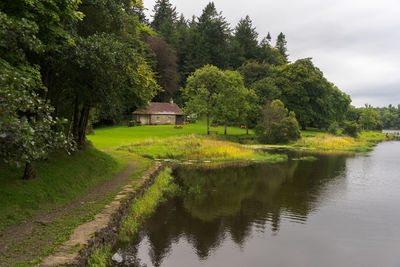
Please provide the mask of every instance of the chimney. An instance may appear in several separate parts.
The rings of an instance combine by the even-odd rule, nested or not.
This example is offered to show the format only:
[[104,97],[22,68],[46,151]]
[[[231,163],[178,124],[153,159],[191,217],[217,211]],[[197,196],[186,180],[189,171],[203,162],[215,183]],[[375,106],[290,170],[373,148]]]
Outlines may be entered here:
[[174,102],[172,98],[171,98],[169,102],[171,103],[169,104],[174,104]]

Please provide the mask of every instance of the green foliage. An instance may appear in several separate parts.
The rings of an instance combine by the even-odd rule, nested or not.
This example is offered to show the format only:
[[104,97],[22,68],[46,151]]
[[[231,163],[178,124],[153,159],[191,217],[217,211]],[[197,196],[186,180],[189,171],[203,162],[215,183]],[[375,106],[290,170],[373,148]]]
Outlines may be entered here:
[[[62,86],[66,87],[68,98],[61,104],[68,105],[71,113],[71,106],[75,108],[72,111],[74,116],[73,133],[76,138],[79,145],[82,145],[86,139],[86,130],[89,120],[89,113],[91,109],[95,107],[99,109],[107,110],[107,118],[113,119],[130,107],[137,107],[145,105],[156,93],[160,89],[154,78],[154,74],[143,58],[139,56],[137,52],[130,44],[121,41],[113,35],[107,34],[95,34],[85,38],[77,38],[75,47],[68,48],[61,56],[65,65],[60,70],[61,76],[65,78]],[[53,99],[53,93],[58,92],[53,91],[51,95]],[[59,95],[55,94],[54,99]]]
[[267,103],[265,107],[262,112],[262,117],[257,127],[257,132],[261,141],[267,143],[278,143],[287,142],[292,140],[296,140],[300,138],[300,134],[299,125],[295,117],[294,111],[288,114],[288,110],[285,108],[283,103],[279,100],[275,100],[270,103]]
[[257,81],[253,83],[250,87],[250,88],[254,90],[254,91],[258,97],[258,103],[262,106],[264,106],[267,102],[271,102],[273,100],[279,99],[281,95],[281,91],[276,85],[273,78],[268,77]]
[[[207,118],[207,123],[209,125],[209,120],[212,116],[216,114],[216,107],[219,95],[222,93],[225,88],[226,82],[226,78],[224,72],[218,69],[216,66],[207,65],[202,68],[198,70],[188,78],[187,85],[183,90],[183,95],[186,100],[185,109],[185,114],[197,114],[198,116],[205,115]],[[207,124],[207,133],[209,126]]]
[[285,35],[281,32],[278,36],[277,38],[276,45],[275,47],[277,48],[279,52],[283,57],[286,63],[288,60],[287,47],[287,43]]
[[248,62],[243,65],[238,69],[239,71],[243,77],[245,86],[247,87],[251,87],[251,85],[258,81],[268,77],[272,76],[274,71],[272,66],[268,64],[264,63],[259,63],[255,61],[251,61],[249,62]]
[[[249,112],[253,103],[250,103],[251,97],[252,92],[247,89],[244,85],[242,77],[239,72],[231,71],[224,71],[225,78],[223,90],[218,94],[215,109],[216,107],[216,113],[213,117],[218,121],[224,122],[226,127],[229,123],[237,124],[246,124],[246,120]],[[225,129],[225,135],[227,132]]]
[[153,16],[153,20],[151,23],[151,27],[167,42],[172,45],[176,42],[176,34],[175,27],[177,19],[177,15],[176,8],[172,6],[169,0],[157,0],[153,8],[154,15]]
[[244,17],[246,18],[240,20],[235,29],[234,33],[233,38],[230,44],[232,52],[230,61],[230,65],[236,68],[240,67],[245,61],[252,59],[256,59],[257,57],[259,47],[258,46],[258,34],[256,31],[255,27],[253,27],[252,22],[249,16]]
[[312,126],[320,128],[326,128],[334,121],[340,122],[344,120],[344,113],[345,115],[351,101],[350,97],[339,90],[324,77],[322,72],[317,68],[313,64],[310,58],[306,59],[301,59],[292,64],[287,65],[283,67],[275,80],[275,84],[282,90],[282,94],[281,99],[289,109],[295,111],[297,120],[304,130],[308,126]]
[[[32,45],[37,47],[38,43],[44,44],[44,48],[48,51],[54,50],[60,43],[73,43],[71,36],[66,29],[65,25],[69,23],[75,23],[83,18],[83,14],[77,10],[81,1],[77,0],[69,1],[60,1],[56,0],[38,1],[12,0],[3,0],[0,4],[0,11],[8,15],[12,21],[12,25],[7,25],[18,29],[25,28],[27,35],[18,34],[15,32],[5,39],[1,38],[0,40],[5,40],[17,46],[13,49],[22,48],[23,52],[32,51],[33,46],[19,46],[21,39],[26,45],[26,40],[30,38],[33,42]],[[2,23],[0,27],[7,26]]]
[[76,21],[82,17],[81,13],[76,11],[79,1],[60,2],[51,0],[44,2],[4,1],[0,2],[0,50],[2,57],[0,61],[0,156],[7,164],[21,165],[26,164],[26,171],[23,178],[29,179],[35,176],[33,162],[38,159],[46,157],[49,152],[62,147],[73,148],[62,132],[62,121],[53,116],[53,107],[41,97],[39,93],[46,93],[46,88],[42,85],[40,70],[37,66],[33,67],[34,63],[45,49],[48,53],[59,44],[71,43],[72,39],[63,27],[65,23]]
[[197,30],[199,39],[197,40],[199,49],[197,56],[198,63],[202,66],[206,64],[211,64],[221,68],[226,68],[228,65],[228,40],[230,33],[229,24],[219,11],[217,11],[213,2],[210,2],[204,9],[198,20],[196,28]]
[[[31,164],[36,160],[44,158],[52,151],[61,148],[65,148],[69,151],[72,150],[72,143],[68,142],[62,130],[63,122],[52,115],[54,109],[50,105],[40,98],[35,91],[42,88],[39,71],[37,69],[23,65],[17,68],[11,66],[0,58],[0,157],[6,164],[20,166],[27,164]],[[26,173],[23,177],[27,179],[33,178],[34,173]]]
[[366,104],[362,111],[360,115],[359,122],[362,128],[366,130],[372,130],[377,129],[378,125],[378,116],[377,114],[371,105]]
[[[246,118],[251,107],[249,102],[252,92],[245,88],[242,77],[239,72],[229,71],[222,71],[214,66],[208,65],[200,69],[196,70],[196,72],[188,78],[187,86],[183,91],[183,95],[186,100],[185,108],[186,114],[206,115],[208,124],[210,119],[214,119],[223,123],[226,125],[230,122],[238,124],[246,121]],[[209,130],[209,125],[207,125],[207,134]]]
[[347,121],[344,123],[343,132],[344,134],[353,137],[357,137],[359,132],[360,132],[360,128],[358,124],[356,122],[352,121]]
[[26,52],[35,52],[37,53],[43,50],[43,46],[40,40],[35,37],[39,30],[38,27],[34,22],[23,19],[17,19],[13,17],[10,17],[6,14],[0,11],[0,53],[3,60],[7,61],[12,64],[18,64],[22,62],[26,62]]
[[88,266],[91,267],[106,267],[111,265],[112,261],[111,259],[113,254],[112,255],[111,249],[107,246],[105,246],[101,248],[94,251],[90,256],[88,260]]
[[328,131],[330,134],[337,135],[339,130],[339,125],[336,121],[332,123],[331,123],[328,129]]

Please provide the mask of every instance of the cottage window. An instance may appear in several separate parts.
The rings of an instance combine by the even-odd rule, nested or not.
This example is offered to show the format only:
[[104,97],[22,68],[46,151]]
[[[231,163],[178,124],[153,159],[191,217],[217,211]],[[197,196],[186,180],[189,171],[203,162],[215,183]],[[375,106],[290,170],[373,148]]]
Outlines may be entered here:
[[160,117],[156,117],[156,122],[160,122]]
[[167,121],[170,122],[171,122],[171,117],[168,117]]

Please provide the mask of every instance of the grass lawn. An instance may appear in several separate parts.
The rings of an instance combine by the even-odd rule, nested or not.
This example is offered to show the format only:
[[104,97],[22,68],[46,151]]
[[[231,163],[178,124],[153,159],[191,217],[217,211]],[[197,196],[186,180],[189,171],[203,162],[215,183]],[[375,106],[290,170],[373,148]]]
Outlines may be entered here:
[[[175,129],[173,125],[163,125],[153,126],[147,125],[143,126],[131,127],[122,126],[116,127],[110,127],[95,129],[93,135],[87,135],[88,139],[91,140],[94,146],[99,149],[111,148],[138,142],[153,138],[167,138],[172,136],[196,134],[205,135],[206,133],[206,122],[198,122],[194,124],[182,125],[183,129]],[[228,127],[227,134],[230,136],[235,136],[246,135],[246,130],[235,127]],[[224,127],[222,126],[209,128],[212,131],[217,131],[219,136],[223,135],[224,131]],[[255,134],[250,129],[249,134],[253,136]]]
[[8,226],[17,224],[37,214],[38,211],[52,209],[62,204],[68,203],[94,186],[111,177],[123,167],[124,163],[115,159],[108,155],[93,148],[88,148],[75,152],[71,157],[63,153],[57,153],[51,156],[45,161],[39,161],[36,165],[37,178],[32,180],[22,180],[23,168],[10,168],[3,165],[0,168],[0,234]]

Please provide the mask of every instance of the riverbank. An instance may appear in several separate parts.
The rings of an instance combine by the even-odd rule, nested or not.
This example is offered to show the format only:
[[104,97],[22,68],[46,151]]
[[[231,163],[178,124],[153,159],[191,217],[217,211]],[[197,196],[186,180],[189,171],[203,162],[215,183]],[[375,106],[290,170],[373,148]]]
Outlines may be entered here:
[[89,255],[98,249],[103,248],[105,244],[112,244],[118,239],[118,230],[124,217],[130,209],[133,201],[140,199],[148,194],[148,187],[152,188],[154,181],[158,175],[165,167],[159,163],[152,163],[151,166],[147,166],[146,171],[142,172],[140,176],[135,179],[129,181],[115,197],[111,203],[105,206],[105,209],[95,216],[94,220],[83,224],[77,227],[69,239],[58,248],[56,252],[44,259],[41,263],[42,266],[57,266],[61,265],[76,266],[86,266]]

